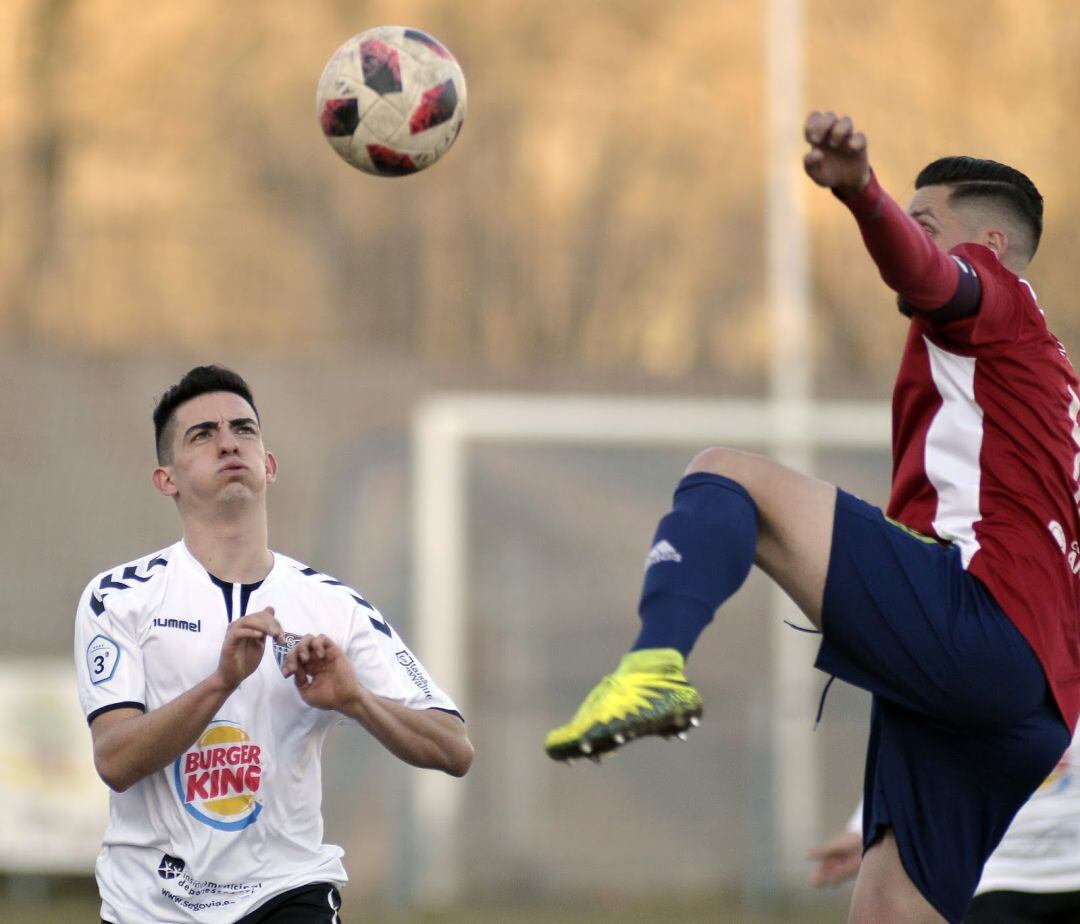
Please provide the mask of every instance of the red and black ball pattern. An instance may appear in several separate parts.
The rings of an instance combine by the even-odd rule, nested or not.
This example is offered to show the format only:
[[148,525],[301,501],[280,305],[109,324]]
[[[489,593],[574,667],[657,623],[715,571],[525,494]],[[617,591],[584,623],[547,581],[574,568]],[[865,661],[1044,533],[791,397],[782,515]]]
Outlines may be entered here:
[[380,40],[372,39],[360,44],[363,77],[365,85],[380,94],[401,93],[402,87],[398,51]]
[[360,170],[382,176],[401,176],[417,172],[436,162],[457,138],[466,110],[466,90],[464,77],[454,57],[441,43],[420,30],[395,26],[374,27],[348,40],[334,53],[323,72],[317,93],[317,113],[323,134],[342,158]]

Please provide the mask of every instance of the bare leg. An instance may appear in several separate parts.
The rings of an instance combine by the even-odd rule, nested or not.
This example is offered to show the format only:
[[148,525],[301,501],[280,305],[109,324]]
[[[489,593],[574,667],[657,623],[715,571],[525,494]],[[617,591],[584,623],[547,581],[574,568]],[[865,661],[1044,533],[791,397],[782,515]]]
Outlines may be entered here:
[[945,919],[927,902],[904,871],[892,831],[886,831],[882,838],[865,854],[857,879],[849,915],[849,924],[941,924]]

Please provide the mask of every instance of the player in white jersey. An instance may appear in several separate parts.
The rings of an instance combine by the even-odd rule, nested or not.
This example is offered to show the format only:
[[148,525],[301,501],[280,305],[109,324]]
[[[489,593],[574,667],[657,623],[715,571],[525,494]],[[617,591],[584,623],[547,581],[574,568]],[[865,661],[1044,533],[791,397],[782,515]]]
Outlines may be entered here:
[[162,397],[154,415],[158,457],[153,483],[162,494],[175,500],[183,523],[183,539],[170,547],[101,574],[88,585],[77,610],[75,652],[80,701],[91,727],[96,768],[110,789],[110,818],[96,868],[104,921],[114,924],[157,922],[308,924],[339,921],[339,888],[346,880],[339,847],[322,843],[320,752],[326,734],[335,724],[356,722],[404,762],[463,776],[474,752],[452,701],[432,680],[390,624],[359,594],[330,577],[269,549],[265,498],[278,464],[263,445],[258,414],[247,383],[229,370],[210,365],[193,369]]
[[[964,920],[966,924],[1068,924],[1080,920],[1080,739],[1075,737],[1056,768],[1016,815],[1006,833],[984,867],[974,900]],[[861,803],[844,830],[810,852],[809,858],[818,862],[811,879],[816,886],[835,885],[854,877],[859,869],[863,848],[861,829],[862,809]]]

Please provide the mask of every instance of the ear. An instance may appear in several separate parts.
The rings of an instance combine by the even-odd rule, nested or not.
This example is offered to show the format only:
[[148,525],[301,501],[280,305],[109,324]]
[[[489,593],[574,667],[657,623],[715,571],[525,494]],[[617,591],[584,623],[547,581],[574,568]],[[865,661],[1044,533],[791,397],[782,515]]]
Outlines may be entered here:
[[164,495],[168,497],[176,497],[178,493],[178,489],[172,478],[171,467],[167,466],[159,466],[154,469],[152,477],[155,488]]
[[268,451],[266,454],[266,481],[267,485],[274,483],[278,469],[278,464],[273,453]]
[[1008,236],[1005,231],[998,229],[984,231],[984,238],[983,243],[998,257],[999,261],[1003,261],[1008,249]]

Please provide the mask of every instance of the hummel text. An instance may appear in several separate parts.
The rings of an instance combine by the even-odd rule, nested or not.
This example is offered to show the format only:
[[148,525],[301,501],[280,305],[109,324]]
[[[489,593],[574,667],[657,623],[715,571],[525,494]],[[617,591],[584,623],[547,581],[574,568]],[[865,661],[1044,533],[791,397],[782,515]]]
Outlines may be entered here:
[[166,619],[158,618],[154,618],[153,623],[154,627],[169,628],[174,628],[196,633],[201,632],[201,620],[193,621],[182,620],[171,618]]

